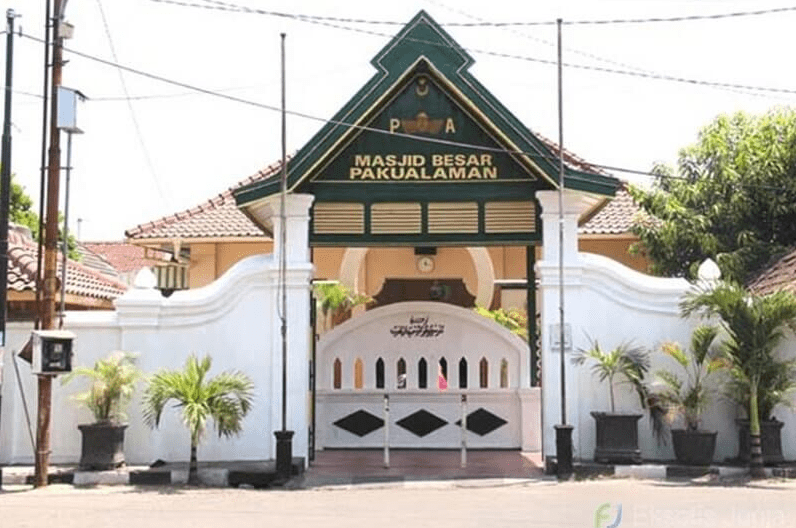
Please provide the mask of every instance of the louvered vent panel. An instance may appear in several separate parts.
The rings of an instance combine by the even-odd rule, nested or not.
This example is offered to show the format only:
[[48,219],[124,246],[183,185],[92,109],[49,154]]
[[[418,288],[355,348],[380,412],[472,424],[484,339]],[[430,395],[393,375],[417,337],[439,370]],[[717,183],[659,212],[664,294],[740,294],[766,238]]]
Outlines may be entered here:
[[371,205],[371,234],[417,234],[421,233],[421,207],[419,203],[381,203]]
[[313,229],[315,234],[364,234],[364,205],[357,203],[338,203],[320,202],[315,204],[313,218]]
[[433,234],[448,233],[478,233],[478,204],[474,202],[463,203],[459,202],[448,203],[445,202],[441,203],[428,203],[428,232]]
[[487,233],[518,233],[535,232],[536,228],[535,222],[536,218],[535,206],[533,202],[489,202],[485,204],[485,229]]

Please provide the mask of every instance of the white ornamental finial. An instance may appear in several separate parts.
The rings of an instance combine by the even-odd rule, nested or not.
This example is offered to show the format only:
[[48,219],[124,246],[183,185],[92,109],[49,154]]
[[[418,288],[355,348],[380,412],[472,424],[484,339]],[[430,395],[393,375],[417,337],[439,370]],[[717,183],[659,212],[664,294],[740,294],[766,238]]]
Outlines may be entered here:
[[702,281],[718,281],[721,277],[721,272],[718,266],[712,259],[708,258],[701,263],[698,269],[698,278]]
[[137,289],[155,289],[157,286],[157,279],[155,275],[149,267],[144,267],[137,273],[133,282],[133,287]]

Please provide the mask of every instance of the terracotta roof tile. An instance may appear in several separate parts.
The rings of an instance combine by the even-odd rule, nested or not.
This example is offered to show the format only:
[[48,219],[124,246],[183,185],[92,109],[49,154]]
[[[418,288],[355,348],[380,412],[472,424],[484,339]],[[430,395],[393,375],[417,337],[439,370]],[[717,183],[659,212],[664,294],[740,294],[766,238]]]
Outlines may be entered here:
[[780,290],[787,290],[796,293],[796,248],[784,256],[763,272],[748,285],[749,290],[757,294],[764,295]]
[[[98,261],[105,263],[116,271],[121,273],[134,272],[146,267],[154,266],[170,259],[170,255],[166,253],[123,242],[86,242],[81,245],[87,250],[86,255],[94,255]],[[88,266],[87,258],[82,262]]]
[[277,175],[281,166],[281,162],[277,162],[244,179],[220,194],[194,207],[166,216],[154,221],[141,224],[125,232],[125,236],[134,240],[183,238],[250,237],[264,237],[264,232],[242,212],[238,209],[232,193],[240,187]]
[[623,234],[629,232],[634,220],[639,214],[643,214],[640,208],[633,199],[625,184],[616,193],[615,197],[605,205],[583,224],[579,228],[580,234]]
[[[9,229],[8,267],[8,289],[19,291],[36,291],[36,277],[38,248],[36,243],[18,229]],[[75,261],[68,259],[67,266],[66,293],[86,297],[108,300],[112,300],[120,296],[127,290],[127,286],[119,281],[108,277]],[[62,260],[59,253],[57,272],[59,278],[62,273]]]

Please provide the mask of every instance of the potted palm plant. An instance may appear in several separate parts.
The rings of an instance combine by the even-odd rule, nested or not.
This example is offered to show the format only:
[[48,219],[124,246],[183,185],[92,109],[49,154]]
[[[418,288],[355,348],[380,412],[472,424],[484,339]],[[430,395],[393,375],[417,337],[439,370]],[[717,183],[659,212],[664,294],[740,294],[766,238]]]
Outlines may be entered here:
[[[772,411],[779,405],[793,407],[791,397],[796,385],[796,360],[788,360],[770,356],[761,371],[760,382],[758,388],[758,413],[760,420],[760,440],[764,465],[778,464],[784,461],[782,450],[781,431],[785,423],[777,420]],[[745,417],[737,419],[739,440],[738,460],[744,463],[750,462],[750,421],[748,416],[750,389],[749,384],[742,372],[737,368],[730,368],[730,380],[727,384],[725,394],[728,398],[736,403]]]
[[152,428],[158,428],[166,404],[173,399],[182,412],[182,420],[190,432],[190,457],[188,479],[188,485],[199,485],[197,450],[206,430],[207,420],[212,418],[219,436],[230,437],[241,432],[243,419],[251,408],[254,388],[252,380],[243,373],[235,371],[225,371],[210,379],[205,379],[213,361],[208,355],[200,360],[194,355],[188,357],[183,371],[161,370],[148,381],[143,400],[143,412],[146,423]]
[[710,402],[714,390],[708,386],[707,380],[725,364],[713,345],[718,333],[717,327],[704,325],[696,328],[691,336],[690,353],[685,351],[677,343],[665,343],[661,349],[680,366],[685,374],[684,379],[669,370],[656,371],[656,376],[662,383],[662,389],[655,392],[657,399],[666,410],[669,423],[681,417],[685,425],[684,429],[672,428],[671,433],[675,456],[678,462],[689,465],[709,465],[712,461],[715,450],[717,432],[701,430],[700,425],[702,413]]
[[[766,295],[756,295],[748,292],[741,285],[725,282],[718,282],[714,285],[692,291],[681,304],[684,315],[718,316],[722,326],[728,336],[724,343],[724,355],[729,365],[731,374],[736,381],[735,386],[739,391],[736,395],[736,400],[745,403],[749,422],[749,458],[750,474],[757,479],[765,476],[761,439],[761,418],[768,415],[761,414],[761,402],[767,401],[766,406],[771,406],[772,399],[767,395],[774,386],[771,371],[778,360],[775,351],[784,336],[785,327],[796,331],[796,296],[786,291],[780,291]],[[762,412],[771,412],[772,406],[768,409],[763,408]]]
[[587,362],[592,362],[592,372],[602,382],[608,381],[610,408],[610,412],[590,412],[596,423],[595,461],[607,463],[641,463],[641,453],[638,441],[638,421],[643,415],[639,413],[627,413],[617,412],[615,392],[618,385],[627,384],[632,386],[639,398],[642,408],[648,409],[655,434],[659,436],[663,428],[662,417],[662,409],[657,404],[646,386],[644,379],[650,368],[649,354],[642,348],[624,342],[610,351],[601,348],[595,340],[589,350],[579,349],[573,360],[574,364],[582,365]]
[[356,293],[351,291],[344,285],[338,282],[330,282],[319,282],[314,285],[314,291],[318,301],[320,309],[324,316],[325,326],[332,328],[344,322],[351,317],[351,313],[353,308],[360,305],[365,305],[373,302],[373,298],[367,295]]
[[124,432],[127,427],[125,409],[132,397],[136,383],[141,375],[134,362],[135,355],[117,350],[106,358],[97,361],[92,368],[84,367],[75,368],[62,382],[67,383],[76,377],[88,378],[90,384],[89,389],[73,397],[93,414],[95,423],[78,425],[82,435],[81,457],[78,467],[83,470],[106,470],[121,467],[125,463],[123,447],[124,441]]

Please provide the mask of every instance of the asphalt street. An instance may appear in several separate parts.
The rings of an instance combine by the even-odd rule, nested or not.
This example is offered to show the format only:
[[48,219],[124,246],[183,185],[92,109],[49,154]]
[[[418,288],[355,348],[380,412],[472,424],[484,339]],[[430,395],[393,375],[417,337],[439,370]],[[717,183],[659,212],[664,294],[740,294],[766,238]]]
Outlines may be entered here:
[[55,485],[39,490],[19,487],[0,492],[0,527],[82,527],[148,528],[221,526],[230,528],[261,527],[391,528],[396,527],[615,527],[796,527],[796,483],[770,480],[751,484],[731,484],[622,480],[595,480],[561,483],[538,481],[480,483],[456,482],[419,482],[387,486],[367,485],[292,491],[171,487],[132,487],[122,486],[89,488]]

